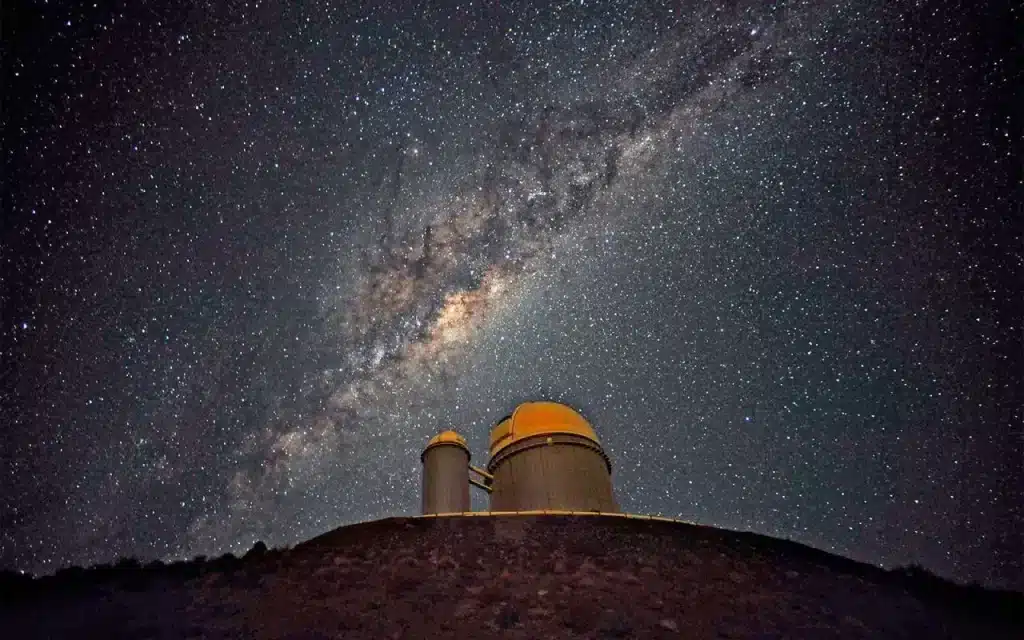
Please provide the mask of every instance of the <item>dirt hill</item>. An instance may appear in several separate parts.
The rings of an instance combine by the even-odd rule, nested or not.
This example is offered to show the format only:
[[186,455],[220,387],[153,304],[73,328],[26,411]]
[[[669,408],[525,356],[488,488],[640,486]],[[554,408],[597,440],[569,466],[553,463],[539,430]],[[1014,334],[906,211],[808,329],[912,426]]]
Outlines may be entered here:
[[792,543],[761,536],[676,523],[603,516],[539,516],[396,518],[343,527],[288,550],[256,548],[245,557],[142,567],[129,560],[115,566],[62,571],[56,576],[34,580],[9,574],[3,579],[0,627],[7,638],[430,638],[1017,638],[1024,637],[1024,596],[955,585],[918,571],[886,571]]

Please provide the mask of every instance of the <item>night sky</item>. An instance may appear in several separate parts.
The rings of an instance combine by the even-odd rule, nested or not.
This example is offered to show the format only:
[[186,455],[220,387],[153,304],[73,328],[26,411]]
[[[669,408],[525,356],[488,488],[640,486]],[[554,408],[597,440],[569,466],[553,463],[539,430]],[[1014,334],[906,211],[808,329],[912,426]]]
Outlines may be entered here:
[[785,537],[885,567],[915,563],[955,580],[1023,588],[1024,328],[1019,298],[1024,287],[1020,120],[1016,120],[1013,17],[976,2],[592,2],[480,3],[214,2],[3,3],[3,157],[0,289],[0,567],[42,573],[130,556],[167,559],[245,551],[257,540],[289,546],[342,524],[419,511],[421,447],[440,429],[457,428],[483,463],[489,427],[523,400],[547,398],[573,404],[592,422],[611,456],[617,497],[623,509]]

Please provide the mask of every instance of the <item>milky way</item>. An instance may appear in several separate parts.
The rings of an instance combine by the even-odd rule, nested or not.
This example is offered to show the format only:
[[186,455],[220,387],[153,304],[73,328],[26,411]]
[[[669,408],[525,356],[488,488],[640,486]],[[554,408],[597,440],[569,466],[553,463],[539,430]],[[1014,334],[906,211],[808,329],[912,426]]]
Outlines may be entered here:
[[456,427],[482,456],[488,428],[520,401],[543,397],[569,402],[591,419],[611,456],[618,499],[625,509],[786,537],[881,565],[917,563],[952,578],[1020,587],[1021,319],[1012,302],[1024,275],[1008,107],[1009,65],[984,30],[993,17],[950,2],[888,10],[865,3],[672,3],[635,6],[625,3],[375,7],[198,3],[187,9],[72,12],[43,7],[20,8],[5,25],[5,83],[18,99],[5,115],[3,346],[4,461],[2,559],[5,566],[39,572],[132,556],[163,558],[245,551],[257,539],[286,546],[345,523],[417,511],[420,449],[434,432]]

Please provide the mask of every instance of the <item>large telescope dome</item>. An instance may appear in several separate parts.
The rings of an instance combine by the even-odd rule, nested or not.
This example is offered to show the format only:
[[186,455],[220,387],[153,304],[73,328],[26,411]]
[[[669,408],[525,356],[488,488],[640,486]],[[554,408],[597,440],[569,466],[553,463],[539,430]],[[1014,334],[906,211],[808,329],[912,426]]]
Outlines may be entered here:
[[570,407],[556,402],[540,401],[522,403],[513,413],[500,421],[491,432],[489,453],[492,458],[506,447],[528,438],[544,435],[567,434],[579,436],[598,443],[596,433],[589,423],[577,412]]
[[589,422],[572,408],[556,402],[540,401],[520,404],[511,415],[499,421],[491,432],[487,473],[491,475],[490,507],[492,511],[531,511],[536,510],[618,512],[612,491],[610,462]]

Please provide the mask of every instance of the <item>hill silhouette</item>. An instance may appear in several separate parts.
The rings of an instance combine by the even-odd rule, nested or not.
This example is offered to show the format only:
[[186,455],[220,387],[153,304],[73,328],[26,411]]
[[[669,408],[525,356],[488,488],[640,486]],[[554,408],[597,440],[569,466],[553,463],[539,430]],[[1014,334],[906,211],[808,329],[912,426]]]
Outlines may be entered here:
[[510,515],[481,517],[393,518],[339,528],[290,549],[268,549],[261,542],[242,558],[231,556],[165,564],[126,560],[89,569],[71,568],[41,579],[7,572],[0,579],[0,626],[10,638],[471,638],[1015,638],[1024,636],[1024,594],[954,584],[914,567],[888,571],[788,541],[680,523],[606,516]]

